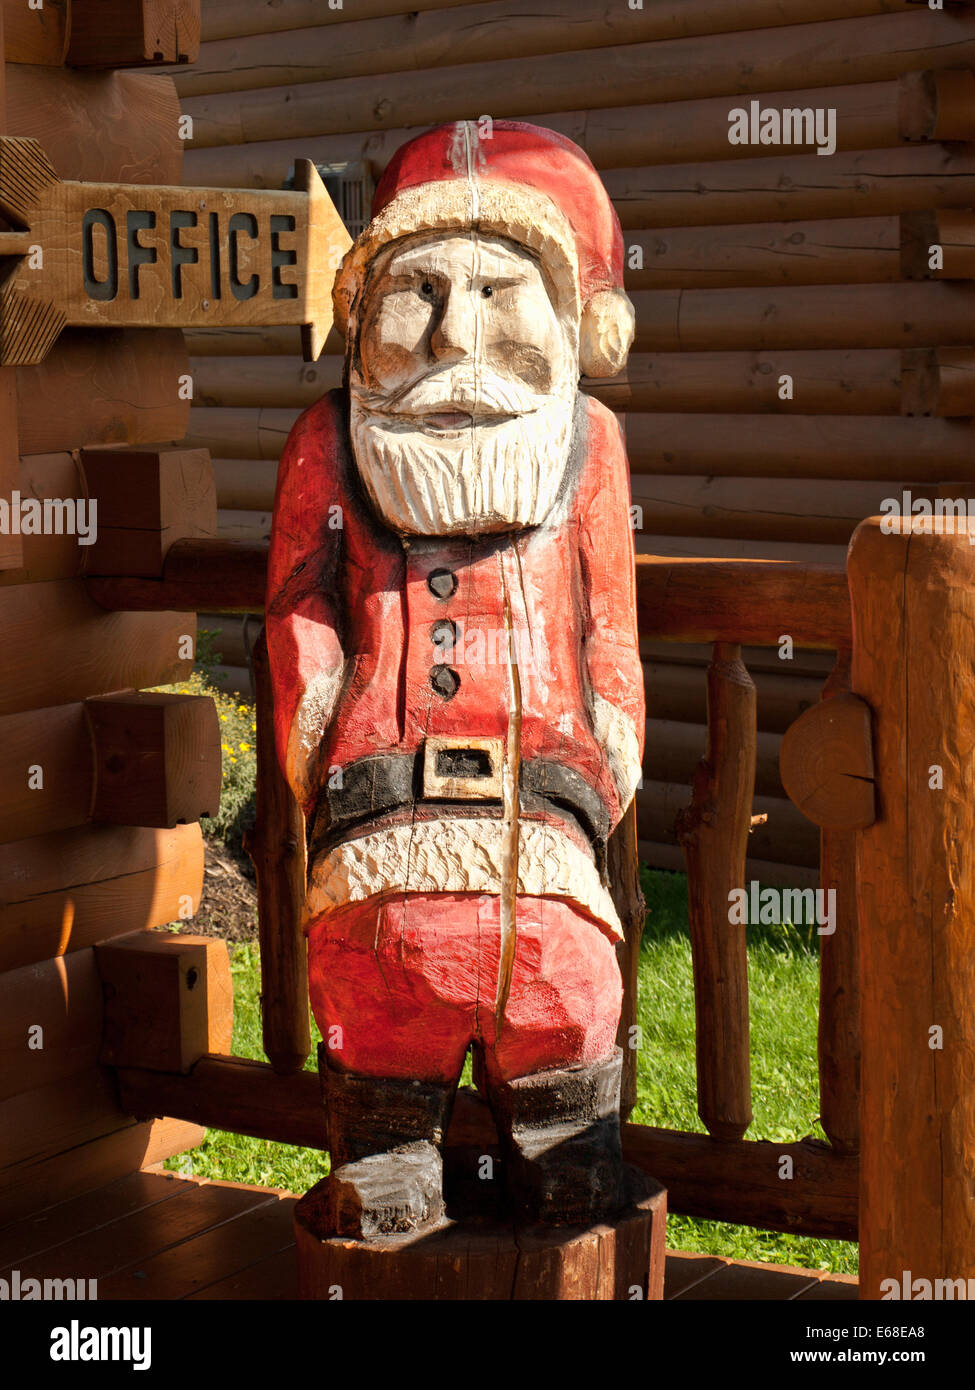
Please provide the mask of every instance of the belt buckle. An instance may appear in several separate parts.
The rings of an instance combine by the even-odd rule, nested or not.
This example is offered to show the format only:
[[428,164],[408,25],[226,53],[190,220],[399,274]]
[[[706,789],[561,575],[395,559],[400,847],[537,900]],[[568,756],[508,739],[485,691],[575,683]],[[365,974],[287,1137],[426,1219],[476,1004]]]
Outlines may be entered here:
[[502,771],[504,755],[504,740],[499,737],[426,737],[424,744],[423,773],[423,796],[432,799],[489,800],[502,800]]

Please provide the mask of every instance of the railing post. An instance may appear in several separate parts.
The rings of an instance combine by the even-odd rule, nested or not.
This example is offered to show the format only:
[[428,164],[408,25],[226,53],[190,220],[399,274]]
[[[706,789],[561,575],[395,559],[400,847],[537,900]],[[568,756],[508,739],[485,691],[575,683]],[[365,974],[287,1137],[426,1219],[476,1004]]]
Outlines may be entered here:
[[640,948],[645,922],[645,904],[639,881],[639,871],[636,820],[636,805],[633,801],[610,839],[608,847],[608,875],[610,890],[625,933],[625,940],[619,950],[619,962],[624,985],[624,995],[616,1044],[623,1049],[623,1067],[620,1110],[621,1119],[626,1121],[637,1101],[637,1057],[639,1046],[639,1028],[637,1024],[637,1001]]
[[263,629],[252,653],[257,719],[257,811],[254,829],[244,842],[256,870],[262,983],[261,1003],[264,1051],[276,1073],[285,1074],[301,1070],[311,1050],[306,947],[302,928],[305,891],[305,827],[302,813],[279,767],[274,743],[273,700],[265,634]]
[[698,1112],[713,1139],[740,1140],[751,1122],[747,946],[744,926],[732,926],[729,919],[730,890],[743,888],[756,768],[756,689],[743,663],[739,644],[716,642],[707,674],[707,740],[705,756],[695,772],[691,805],[679,813],[676,827],[687,865],[695,1008]]
[[876,822],[859,832],[857,860],[862,1044],[860,1166],[860,1297],[941,1297],[934,1281],[975,1278],[975,823],[975,548],[965,534],[948,534],[950,520],[936,519],[933,534],[911,534],[911,517],[885,535],[878,516],[861,523],[851,542],[848,568],[853,614],[852,689],[871,705],[875,722]]

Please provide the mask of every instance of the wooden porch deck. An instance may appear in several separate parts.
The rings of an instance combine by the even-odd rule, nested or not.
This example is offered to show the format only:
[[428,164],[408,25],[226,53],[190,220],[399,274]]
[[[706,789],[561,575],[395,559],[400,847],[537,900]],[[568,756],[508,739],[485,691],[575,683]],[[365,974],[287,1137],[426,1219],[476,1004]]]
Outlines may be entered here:
[[[296,1198],[288,1193],[252,1186],[202,1180],[153,1169],[139,1172],[0,1228],[0,1276],[9,1280],[14,1269],[21,1278],[98,1279],[97,1300],[289,1300],[297,1297],[292,1218]],[[855,1279],[782,1266],[739,1262],[702,1255],[668,1252],[665,1298],[683,1300],[855,1300],[858,1290]]]

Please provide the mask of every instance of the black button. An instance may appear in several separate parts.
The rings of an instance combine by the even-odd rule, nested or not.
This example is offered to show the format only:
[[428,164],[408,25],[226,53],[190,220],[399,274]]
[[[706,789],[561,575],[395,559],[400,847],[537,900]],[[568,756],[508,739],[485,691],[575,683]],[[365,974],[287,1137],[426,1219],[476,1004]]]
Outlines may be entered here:
[[441,619],[433,624],[430,631],[431,640],[441,658],[449,659],[454,647],[457,637],[457,627],[450,619]]
[[455,593],[458,586],[458,580],[456,574],[446,569],[440,568],[432,571],[428,576],[427,581],[428,588],[435,596],[443,600],[449,599]]
[[433,688],[445,701],[449,701],[456,693],[461,683],[459,674],[451,668],[445,665],[436,665],[431,670],[430,682]]

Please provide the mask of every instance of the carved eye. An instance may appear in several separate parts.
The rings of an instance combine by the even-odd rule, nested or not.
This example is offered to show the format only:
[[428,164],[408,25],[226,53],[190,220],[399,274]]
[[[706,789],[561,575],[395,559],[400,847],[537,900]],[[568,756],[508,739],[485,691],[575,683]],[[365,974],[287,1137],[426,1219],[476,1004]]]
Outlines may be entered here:
[[487,286],[482,287],[481,293],[484,298],[490,298],[493,293],[493,288],[489,285],[485,285]]
[[433,284],[427,280],[421,284],[421,293],[425,296],[429,297],[433,295]]

